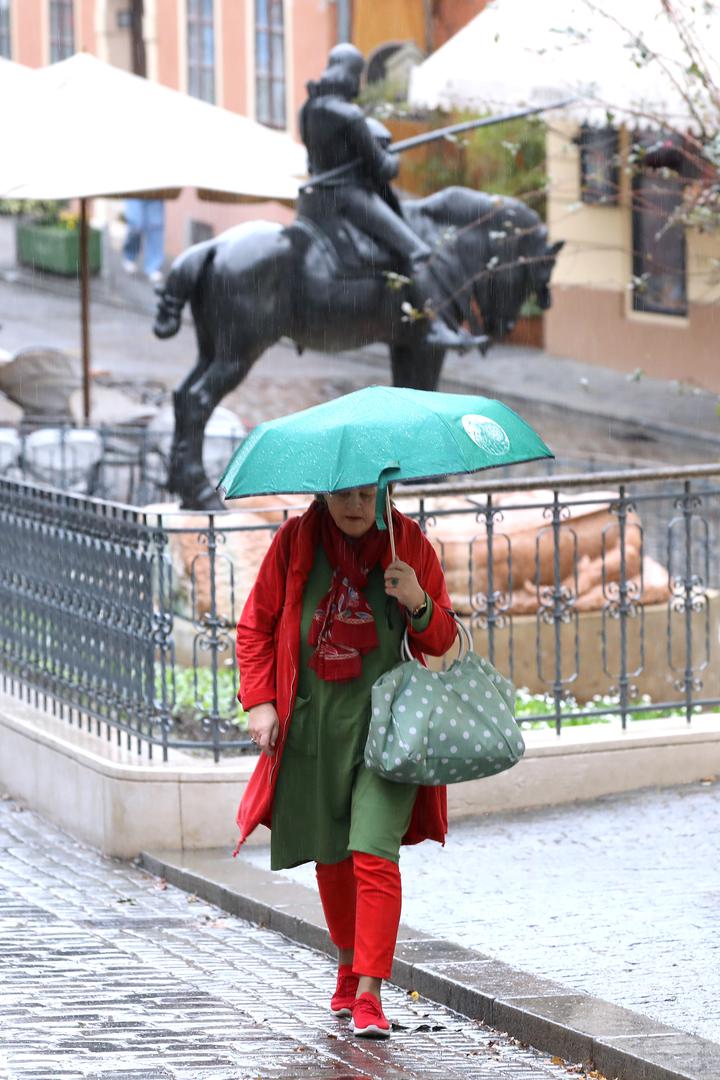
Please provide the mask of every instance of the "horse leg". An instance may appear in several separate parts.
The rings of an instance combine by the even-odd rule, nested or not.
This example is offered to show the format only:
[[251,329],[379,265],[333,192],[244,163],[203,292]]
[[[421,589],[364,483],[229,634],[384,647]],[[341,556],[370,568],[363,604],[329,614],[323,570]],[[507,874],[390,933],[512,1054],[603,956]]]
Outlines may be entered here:
[[224,503],[216,493],[204,470],[202,456],[205,427],[213,411],[223,398],[240,384],[257,358],[264,352],[267,345],[260,346],[239,366],[236,361],[215,359],[200,376],[184,390],[181,399],[179,390],[175,407],[183,413],[184,453],[184,470],[181,493],[183,509],[225,509]]
[[166,485],[169,491],[181,496],[184,505],[187,498],[192,498],[192,473],[198,466],[202,469],[202,439],[200,445],[199,457],[193,442],[193,419],[192,415],[193,403],[189,395],[192,387],[200,380],[214,359],[215,351],[212,335],[205,330],[200,318],[200,313],[193,310],[198,348],[198,359],[196,364],[173,393],[173,399],[175,422]]
[[393,385],[431,391],[436,390],[440,379],[444,358],[444,351],[419,344],[414,346],[394,344],[390,348]]

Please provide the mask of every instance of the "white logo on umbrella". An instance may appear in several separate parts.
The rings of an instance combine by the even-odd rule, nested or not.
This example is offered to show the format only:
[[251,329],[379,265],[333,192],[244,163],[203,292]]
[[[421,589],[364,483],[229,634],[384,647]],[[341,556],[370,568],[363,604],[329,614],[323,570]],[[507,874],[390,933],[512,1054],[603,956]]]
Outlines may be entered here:
[[495,421],[488,417],[478,414],[466,414],[460,420],[466,433],[478,447],[490,454],[499,456],[507,452],[510,448],[510,441],[504,429]]

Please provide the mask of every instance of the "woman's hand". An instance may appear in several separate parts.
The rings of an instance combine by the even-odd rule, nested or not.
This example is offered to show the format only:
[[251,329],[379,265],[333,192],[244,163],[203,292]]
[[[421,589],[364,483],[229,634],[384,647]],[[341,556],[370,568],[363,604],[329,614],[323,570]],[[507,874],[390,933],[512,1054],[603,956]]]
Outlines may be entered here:
[[248,733],[261,751],[271,757],[274,756],[276,743],[279,731],[279,719],[274,703],[263,703],[249,709]]
[[425,601],[425,593],[418,582],[415,572],[412,567],[397,558],[387,566],[384,577],[386,594],[394,597],[411,612]]

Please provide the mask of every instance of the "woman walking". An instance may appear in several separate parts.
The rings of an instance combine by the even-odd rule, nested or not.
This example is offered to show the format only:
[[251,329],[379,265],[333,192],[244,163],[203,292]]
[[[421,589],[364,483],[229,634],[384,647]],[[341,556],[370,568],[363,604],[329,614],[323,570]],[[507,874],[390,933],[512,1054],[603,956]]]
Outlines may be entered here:
[[329,1008],[338,1016],[350,1016],[356,1036],[387,1037],[391,1031],[381,1005],[381,982],[390,975],[401,912],[399,846],[431,838],[443,844],[447,826],[445,789],[390,782],[365,769],[364,758],[373,682],[400,661],[400,645],[406,626],[412,654],[444,655],[454,640],[456,631],[442,572],[434,551],[416,523],[393,508],[392,515],[397,557],[392,557],[388,533],[375,525],[376,488],[370,485],[318,497],[302,517],[289,520],[274,537],[237,626],[237,651],[241,680],[240,699],[249,716],[249,733],[262,752],[239,808],[240,845],[260,822],[271,827],[271,868],[277,871],[314,860],[320,896],[331,939],[339,950],[338,980]]

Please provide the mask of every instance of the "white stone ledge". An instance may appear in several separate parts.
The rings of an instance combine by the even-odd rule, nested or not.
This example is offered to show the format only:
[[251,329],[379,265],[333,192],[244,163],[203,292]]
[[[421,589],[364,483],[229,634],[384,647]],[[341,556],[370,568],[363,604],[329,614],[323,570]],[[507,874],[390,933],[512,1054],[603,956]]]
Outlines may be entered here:
[[449,814],[451,821],[499,811],[521,810],[581,801],[651,787],[665,787],[694,782],[720,773],[720,714],[695,714],[690,725],[681,717],[629,722],[626,732],[617,724],[570,727],[559,736],[553,731],[525,732],[526,754],[517,767],[500,775],[448,788]]
[[[0,693],[0,787],[77,836],[110,855],[133,858],[141,849],[233,848],[237,837],[235,818],[238,803],[254,766],[255,758],[245,757],[216,764],[173,750],[167,763],[127,750],[125,736],[120,747],[114,732],[110,741],[35,708],[17,698]],[[695,715],[689,727],[683,718],[630,722],[626,732],[614,724],[567,728],[560,737],[552,731],[526,732],[527,752],[520,764],[506,774],[448,787],[450,820],[457,820],[485,813],[550,806],[648,787],[690,783],[720,772],[720,714]],[[267,844],[267,831],[260,827],[252,839]]]
[[[125,742],[118,748],[114,731],[111,742],[36,709],[13,697],[0,694],[0,786],[72,834],[113,856],[134,857],[147,844],[189,849],[217,846],[232,850],[237,838],[235,819],[238,803],[254,766],[254,760],[246,757],[217,765],[174,750],[167,763],[126,750]],[[267,832],[263,828],[257,831],[257,841],[267,843]]]

